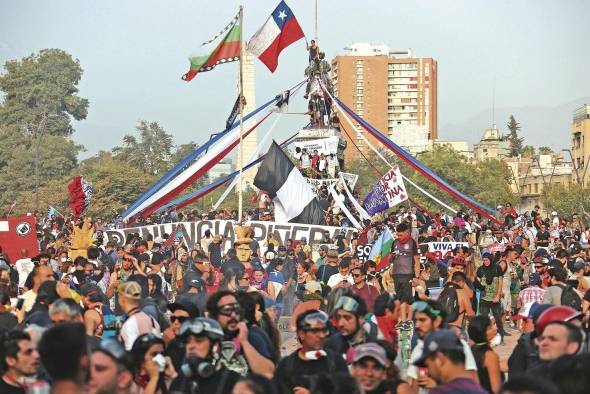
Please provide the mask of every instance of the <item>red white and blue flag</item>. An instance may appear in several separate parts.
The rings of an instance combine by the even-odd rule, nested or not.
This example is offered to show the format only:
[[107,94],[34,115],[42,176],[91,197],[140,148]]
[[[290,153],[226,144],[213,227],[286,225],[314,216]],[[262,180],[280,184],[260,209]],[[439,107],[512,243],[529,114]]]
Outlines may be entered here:
[[256,33],[250,40],[247,46],[248,51],[254,55],[269,68],[270,71],[274,73],[278,64],[278,58],[281,51],[291,44],[304,37],[304,34],[297,20],[288,5],[282,0],[263,26]]

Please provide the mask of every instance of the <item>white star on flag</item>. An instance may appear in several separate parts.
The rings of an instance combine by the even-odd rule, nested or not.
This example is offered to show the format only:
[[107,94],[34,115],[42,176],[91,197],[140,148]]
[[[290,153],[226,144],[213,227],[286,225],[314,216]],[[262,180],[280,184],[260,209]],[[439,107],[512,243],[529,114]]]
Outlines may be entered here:
[[279,16],[278,14],[278,18],[280,18],[282,20],[286,18],[287,16],[287,15],[284,11],[280,11]]

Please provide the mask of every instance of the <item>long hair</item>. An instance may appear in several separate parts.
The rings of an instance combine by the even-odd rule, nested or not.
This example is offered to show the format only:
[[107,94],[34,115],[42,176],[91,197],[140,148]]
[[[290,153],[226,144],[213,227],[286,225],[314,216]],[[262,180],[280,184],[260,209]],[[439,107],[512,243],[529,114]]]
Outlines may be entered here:
[[471,348],[478,368],[482,368],[485,355],[485,353],[491,349],[490,345],[487,338],[487,330],[491,323],[489,316],[483,315],[476,315],[470,321],[468,331],[469,338],[475,343]]

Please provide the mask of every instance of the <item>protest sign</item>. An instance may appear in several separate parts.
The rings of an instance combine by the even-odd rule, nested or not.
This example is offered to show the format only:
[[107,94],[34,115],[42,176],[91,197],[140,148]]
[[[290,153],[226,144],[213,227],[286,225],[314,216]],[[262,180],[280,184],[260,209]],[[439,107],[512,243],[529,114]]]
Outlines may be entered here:
[[296,148],[307,149],[308,154],[312,154],[314,150],[318,150],[318,154],[330,155],[331,154],[336,154],[338,149],[339,138],[335,136],[320,139],[299,141],[292,143],[291,146],[292,154],[294,154]]
[[363,205],[369,215],[373,215],[377,213],[392,207],[408,199],[408,197],[402,177],[398,166],[394,165],[374,186],[372,190],[364,200]]
[[29,257],[33,257],[39,253],[39,247],[36,235],[36,220],[34,216],[23,216],[21,217],[0,218],[0,245],[4,254],[10,259],[12,263],[21,258],[21,251],[26,248],[29,253]]
[[[155,238],[166,234],[170,234],[174,231],[178,234],[182,234],[182,237],[189,247],[200,243],[206,230],[210,230],[212,234],[219,234],[233,245],[237,238],[234,231],[235,222],[227,220],[203,220],[205,221],[171,223],[131,228],[108,230],[104,233],[108,241],[112,241],[119,245],[124,245],[128,235],[136,233],[146,239],[149,233]],[[327,231],[332,239],[341,233],[349,242],[356,229],[292,223],[282,223],[262,221],[250,221],[245,224],[253,227],[253,238],[259,241],[265,241],[269,235],[273,235],[284,245],[287,239],[300,240],[305,237],[310,245],[321,243],[324,238],[324,231]]]
[[442,259],[446,259],[452,256],[452,251],[458,246],[468,246],[468,242],[430,242],[426,245],[428,245],[428,251],[434,254],[437,259],[438,260]]

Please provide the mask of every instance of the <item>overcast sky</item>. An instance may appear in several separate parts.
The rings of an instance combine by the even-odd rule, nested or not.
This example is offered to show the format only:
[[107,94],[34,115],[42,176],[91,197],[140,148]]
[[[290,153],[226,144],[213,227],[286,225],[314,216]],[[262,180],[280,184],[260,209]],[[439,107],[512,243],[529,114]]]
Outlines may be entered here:
[[[88,98],[90,103],[88,118],[76,124],[75,140],[88,148],[84,156],[119,145],[124,134],[132,133],[139,120],[157,121],[174,136],[176,143],[207,141],[209,134],[222,129],[236,95],[237,63],[223,65],[211,72],[201,74],[188,84],[179,78],[189,67],[187,58],[203,41],[213,37],[236,13],[240,2],[232,0],[204,1],[195,0],[153,1],[102,0],[98,1],[59,0],[45,1],[3,0],[0,4],[0,63],[25,56],[44,48],[62,48],[79,60],[84,71],[80,86],[80,96]],[[458,137],[453,130],[445,130],[445,125],[460,123],[483,111],[491,110],[494,79],[496,107],[557,106],[590,95],[590,54],[588,50],[590,2],[583,0],[493,0],[319,0],[319,43],[328,58],[343,53],[343,48],[353,42],[388,44],[392,50],[412,48],[415,56],[436,58],[438,62],[439,94],[439,137]],[[258,60],[256,64],[257,102],[262,102],[301,79],[307,60],[304,41],[299,41],[282,53],[276,73],[272,75]],[[249,38],[263,24],[279,0],[242,0],[245,10],[245,37]],[[289,4],[308,37],[314,36],[314,0],[289,0]],[[280,140],[307,122],[305,117],[291,116],[279,123],[275,139]],[[459,136],[470,141],[490,124],[480,124]],[[291,111],[304,111],[304,101],[300,99],[291,104]],[[526,141],[538,146],[542,142]],[[506,124],[503,118],[496,123]]]

